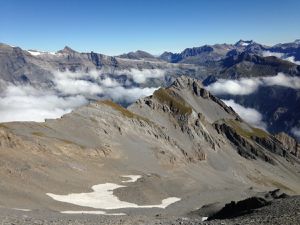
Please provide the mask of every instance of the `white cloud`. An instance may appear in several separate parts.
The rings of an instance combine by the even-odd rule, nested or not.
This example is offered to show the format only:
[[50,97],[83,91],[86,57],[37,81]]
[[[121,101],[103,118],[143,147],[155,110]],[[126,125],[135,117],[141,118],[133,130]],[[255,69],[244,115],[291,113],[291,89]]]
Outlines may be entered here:
[[111,98],[115,101],[120,101],[128,103],[132,102],[136,100],[141,97],[147,96],[153,94],[154,91],[158,89],[159,88],[141,88],[135,87],[129,88],[125,88],[122,86],[116,86],[118,87],[109,88],[105,90],[105,95],[110,98]]
[[[91,71],[91,75],[89,74],[77,72],[73,73],[69,71],[64,72],[54,72],[54,82],[58,91],[66,95],[77,95],[79,94],[87,97],[88,98],[98,98],[99,93],[106,98],[110,98],[116,101],[129,103],[134,101],[141,97],[147,96],[152,94],[157,88],[129,87],[125,88],[124,85],[112,77],[107,76],[104,71],[97,71],[99,72]],[[147,70],[143,71],[135,70],[130,70],[132,78],[136,81],[143,82],[150,77],[160,76],[161,72],[158,72],[161,70]],[[114,72],[118,74],[123,74],[129,71],[120,71]]]
[[300,61],[296,61],[294,56],[289,56],[289,57],[287,56],[283,53],[275,52],[267,51],[263,51],[262,54],[265,57],[270,56],[274,56],[281,59],[289,61],[295,64],[300,65]]
[[214,94],[219,95],[225,94],[236,95],[248,95],[253,93],[261,86],[274,86],[274,85],[292,88],[295,89],[300,89],[300,79],[299,77],[295,77],[284,75],[283,73],[279,73],[275,76],[264,77],[256,78],[243,78],[235,80],[230,80],[222,79],[218,80],[210,85],[206,87],[206,88]]
[[300,138],[300,128],[298,127],[299,128],[295,127],[294,128],[293,127],[291,131],[293,135],[294,134],[299,140]]
[[[102,70],[97,72],[95,71],[90,71],[90,73],[83,73],[77,72],[73,73],[69,71],[63,72],[54,72],[54,82],[56,85],[56,89],[63,93],[68,95],[70,94],[74,95],[76,94],[80,94],[84,96],[89,97],[97,98],[97,95],[100,94],[106,98],[110,98],[116,101],[120,101],[128,103],[132,102],[143,96],[151,95],[158,87],[156,88],[129,87],[125,88],[124,85],[112,77],[109,77],[106,73],[107,71]],[[145,82],[147,78],[154,77],[161,77],[163,73],[161,70],[141,70],[133,69],[131,70],[115,71],[114,75],[119,74],[126,74],[130,77],[136,82],[140,83]]]
[[60,97],[53,93],[49,93],[29,86],[8,86],[4,93],[3,92],[0,98],[0,122],[19,121],[33,121],[42,122],[46,118],[58,118],[65,114],[69,112],[74,108],[87,103],[86,99],[82,96],[78,95],[69,97]]
[[221,79],[214,83],[208,86],[207,85],[207,90],[208,90],[215,94],[222,94],[241,95],[247,95],[252,93],[256,91],[261,83],[258,80],[254,79],[243,78],[239,80],[229,80]]
[[108,87],[116,87],[120,85],[116,80],[109,77],[107,77],[103,79],[102,78],[101,82],[103,86]]
[[123,70],[115,71],[115,74],[120,75],[124,74],[130,77],[137,83],[145,83],[147,79],[152,78],[160,78],[165,76],[165,71],[160,69],[145,69],[141,70],[137,69],[131,69],[127,70]]
[[263,57],[276,56],[274,57],[280,58],[284,57],[284,54],[282,53],[267,51],[263,51],[262,53]]
[[89,80],[97,78],[97,73],[96,75],[93,71],[89,74],[82,73],[78,72],[74,72],[74,73],[69,71],[63,72],[61,72],[57,71],[53,73],[54,75],[54,82],[56,86],[56,89],[65,94],[71,94],[73,95],[77,94],[90,95],[94,95],[102,93],[102,88],[96,83]]
[[256,127],[263,128],[261,129],[266,129],[266,124],[262,121],[262,117],[261,113],[256,110],[252,108],[248,108],[236,103],[234,100],[222,100],[225,104],[233,108],[235,112],[237,112],[243,120],[244,120],[248,123]]
[[[65,72],[53,71],[54,78],[53,80],[54,86],[52,91],[41,90],[30,86],[21,86],[9,85],[4,92],[0,94],[0,122],[19,121],[34,121],[41,122],[45,119],[50,119],[58,118],[67,113],[71,112],[75,108],[87,104],[90,99],[110,98],[111,99],[118,102],[130,103],[141,97],[150,95],[158,88],[128,87],[124,88],[124,85],[130,85],[128,79],[124,84],[115,79],[103,73],[105,71],[76,72],[65,71]],[[158,72],[151,73],[148,71],[145,72],[146,76],[137,75],[138,71],[131,71],[133,75],[132,75],[137,81],[141,82],[150,77],[160,76]]]
[[295,89],[300,89],[300,79],[299,77],[295,77],[284,75],[283,73],[279,73],[278,75],[270,77],[265,77],[261,78],[262,82],[262,85],[267,86],[274,86],[274,85],[287,87]]
[[64,80],[57,80],[55,81],[56,85],[56,88],[60,91],[66,94],[86,94],[90,95],[101,94],[103,91],[101,87],[97,84],[90,82],[91,81],[79,80],[66,79]]
[[294,56],[291,56],[284,59],[287,60],[295,64],[300,65],[300,61],[296,61]]

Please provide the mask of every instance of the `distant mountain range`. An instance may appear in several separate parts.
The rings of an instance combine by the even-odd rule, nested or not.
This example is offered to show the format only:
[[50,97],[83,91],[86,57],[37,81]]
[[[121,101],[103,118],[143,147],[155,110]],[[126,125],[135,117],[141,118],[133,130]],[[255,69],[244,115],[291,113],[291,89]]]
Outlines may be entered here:
[[297,61],[299,59],[299,55],[300,44],[299,39],[292,43],[278,44],[271,47],[259,44],[253,41],[245,41],[241,40],[234,44],[224,44],[206,45],[199,47],[187,48],[180,53],[164,52],[159,58],[168,62],[178,63],[179,62],[200,64],[211,61],[218,61],[226,58],[232,56],[237,56],[242,53],[255,54],[255,55],[264,56],[265,51],[269,51],[271,53],[279,53],[286,54],[286,57],[294,56]]
[[[156,88],[169,85],[179,76],[184,75],[202,80],[204,85],[208,86],[223,80],[253,79],[274,76],[280,72],[293,79],[294,87],[275,84],[267,87],[261,86],[251,93],[242,95],[229,93],[215,94],[224,99],[233,99],[237,103],[245,107],[250,107],[261,113],[267,129],[273,133],[285,132],[296,137],[297,132],[291,132],[300,129],[300,115],[297,109],[299,105],[300,93],[296,78],[300,77],[300,40],[289,43],[277,44],[273,46],[267,46],[251,41],[241,40],[234,44],[224,44],[206,45],[199,47],[187,48],[180,53],[165,52],[159,56],[155,56],[143,51],[132,52],[118,56],[109,56],[93,52],[87,53],[81,53],[67,47],[54,53],[44,52],[36,50],[24,50],[18,47],[14,47],[4,44],[0,44],[0,91],[3,93],[7,86],[11,84],[16,86],[25,85],[57,92],[60,96],[66,96],[65,88],[58,89],[57,72],[82,73],[81,82],[98,85],[103,89],[103,79],[108,77],[124,88],[138,90],[148,88]],[[116,97],[116,92],[107,96],[124,105],[129,104],[135,97],[128,101],[124,98]],[[97,94],[84,94],[88,100],[107,97],[104,91]],[[72,76],[72,79],[78,80],[80,78]],[[67,96],[75,92],[68,91]],[[70,79],[64,82],[70,82]]]
[[[4,44],[0,44],[1,69],[0,73],[0,77],[5,80],[12,82],[17,82],[20,77],[29,76],[29,80],[42,79],[47,71],[52,70],[68,70],[72,71],[98,69],[107,68],[112,71],[115,69],[128,69],[132,68],[143,69],[163,68],[162,69],[174,68],[178,70],[172,73],[172,77],[182,73],[203,79],[208,76],[212,76],[228,78],[233,78],[276,75],[279,71],[290,75],[299,75],[300,67],[296,63],[299,58],[300,45],[299,39],[292,43],[278,44],[270,47],[259,44],[253,41],[245,41],[241,40],[234,44],[224,44],[208,45],[186,49],[180,53],[176,53],[166,52],[157,57],[140,50],[114,57],[92,52],[88,53],[79,53],[67,46],[65,48],[54,53],[43,52],[35,50],[23,50],[17,47],[13,47]],[[35,72],[35,77],[31,77],[31,72]],[[193,64],[189,68],[186,64]],[[13,62],[14,66],[9,67]]]

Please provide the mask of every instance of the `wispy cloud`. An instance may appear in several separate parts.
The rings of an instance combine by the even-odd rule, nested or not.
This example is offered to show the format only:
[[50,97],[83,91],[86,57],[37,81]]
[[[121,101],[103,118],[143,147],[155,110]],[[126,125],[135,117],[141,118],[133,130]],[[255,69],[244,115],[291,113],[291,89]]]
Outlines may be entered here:
[[[151,95],[158,87],[151,87],[153,88],[133,86],[131,80],[139,84],[146,82],[150,78],[157,78],[165,76],[163,70],[131,70],[115,71],[114,75],[111,75],[111,72],[102,70],[100,71],[89,71],[88,73],[81,71],[76,72],[64,71],[66,72],[56,71],[53,72],[53,81],[54,85],[53,89],[47,91],[29,86],[17,86],[9,84],[4,92],[0,94],[0,122],[19,121],[35,121],[40,122],[52,118],[58,118],[77,107],[87,104],[90,99],[109,98],[117,102],[130,103],[143,96]],[[129,77],[124,83],[118,80],[118,76],[125,74]]]
[[222,94],[241,95],[247,95],[252,93],[255,92],[258,88],[260,84],[259,80],[254,79],[242,78],[243,79],[235,80],[229,80],[221,79],[216,82],[211,84],[212,85],[207,86],[207,89],[214,94]]
[[295,64],[300,65],[300,61],[296,61],[294,56],[286,56],[286,54],[277,52],[265,51],[263,51],[262,55],[265,57],[270,56],[274,56],[281,59],[289,61]]
[[262,54],[264,57],[274,56],[278,58],[283,58],[284,56],[284,54],[282,53],[267,51],[263,51]]
[[[54,82],[58,91],[66,95],[77,95],[79,94],[84,96],[87,98],[99,98],[100,95],[103,98],[110,98],[115,101],[120,101],[128,103],[132,102],[139,98],[147,95],[151,95],[158,87],[149,88],[147,87],[141,87],[133,86],[128,79],[124,84],[117,80],[117,76],[126,74],[125,73],[129,71],[115,71],[114,76],[110,76],[103,71],[99,71],[97,75],[94,70],[90,73],[86,73],[80,72],[73,73],[69,71],[63,72],[54,72]],[[157,70],[153,70],[153,74],[151,74],[150,70],[131,70],[131,75],[127,74],[130,77],[134,78],[134,81],[139,83],[144,82],[149,78],[159,77],[163,74]]]
[[140,84],[141,83],[145,83],[147,79],[152,78],[160,78],[165,76],[165,71],[160,69],[145,69],[141,70],[137,69],[131,69],[127,70],[123,70],[115,71],[115,73],[113,74],[120,75],[126,75],[131,78],[133,79],[133,81]]
[[262,129],[266,129],[266,125],[263,121],[262,118],[262,114],[256,110],[252,108],[245,107],[239,104],[238,104],[233,100],[222,100],[225,104],[233,108],[241,117],[244,120],[251,125]]
[[272,86],[276,85],[279,86],[288,87],[294,89],[300,89],[300,79],[299,77],[295,77],[284,75],[283,73],[279,73],[277,76],[265,77],[264,77],[260,79],[262,83],[261,85],[266,86]]
[[295,64],[300,65],[300,61],[296,61],[294,56],[291,56],[284,59],[287,60]]
[[260,86],[274,86],[274,85],[292,88],[295,89],[300,89],[300,79],[299,77],[295,77],[284,75],[283,73],[279,73],[275,76],[264,77],[256,78],[243,78],[235,80],[231,80],[221,79],[214,83],[206,87],[206,88],[214,94],[219,95],[225,94],[236,95],[248,95],[255,92]]
[[291,133],[294,135],[300,140],[300,127],[294,127],[291,129]]
[[87,104],[86,98],[80,95],[71,96],[67,97],[63,97],[59,96],[52,92],[47,92],[28,86],[8,86],[4,93],[1,94],[0,101],[0,122],[19,121],[33,121],[42,122],[45,118],[51,119],[58,118],[65,114],[69,112],[73,109],[81,105]]
[[113,99],[115,101],[119,102],[123,102],[130,103],[136,100],[141,97],[144,97],[150,95],[156,90],[159,88],[138,88],[140,87],[125,88],[122,86],[119,86],[115,87],[109,88],[105,90],[105,95],[109,98]]

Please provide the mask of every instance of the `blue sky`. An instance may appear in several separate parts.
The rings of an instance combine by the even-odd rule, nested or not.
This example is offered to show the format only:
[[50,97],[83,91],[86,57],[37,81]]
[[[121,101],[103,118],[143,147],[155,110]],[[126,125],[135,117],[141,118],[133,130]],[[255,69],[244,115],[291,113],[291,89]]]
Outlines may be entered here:
[[266,44],[272,44],[280,42],[289,42],[300,37],[300,0],[255,0],[249,1],[221,0],[118,0],[113,1],[89,0],[0,0],[1,11],[0,16],[0,42],[6,43],[28,49],[36,49],[48,51],[56,51],[67,45],[78,51],[93,51],[111,55],[115,55],[139,49],[147,51],[154,54],[158,54],[164,51],[178,52],[187,47],[200,46],[204,44],[225,43],[234,43],[240,39],[251,39]]

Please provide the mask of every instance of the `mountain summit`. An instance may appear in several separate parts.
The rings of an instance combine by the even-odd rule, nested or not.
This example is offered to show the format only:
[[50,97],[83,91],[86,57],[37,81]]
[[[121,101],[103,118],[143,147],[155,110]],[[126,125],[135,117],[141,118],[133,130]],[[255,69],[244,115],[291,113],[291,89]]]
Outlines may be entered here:
[[235,46],[240,47],[246,47],[247,46],[256,43],[252,40],[244,41],[245,40],[240,40],[234,44]]
[[66,46],[61,50],[57,51],[57,53],[66,54],[68,54],[79,53],[68,46]]

